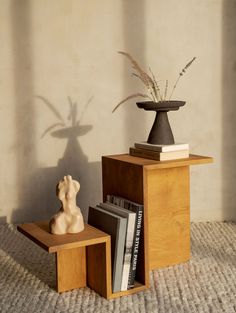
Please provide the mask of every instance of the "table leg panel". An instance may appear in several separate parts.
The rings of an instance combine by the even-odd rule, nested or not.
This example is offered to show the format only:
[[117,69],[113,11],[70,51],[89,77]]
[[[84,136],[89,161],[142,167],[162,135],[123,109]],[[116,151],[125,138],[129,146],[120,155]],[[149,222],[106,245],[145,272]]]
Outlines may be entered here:
[[56,252],[56,257],[57,279],[57,291],[62,292],[86,286],[86,247],[80,247],[78,248],[62,250]]

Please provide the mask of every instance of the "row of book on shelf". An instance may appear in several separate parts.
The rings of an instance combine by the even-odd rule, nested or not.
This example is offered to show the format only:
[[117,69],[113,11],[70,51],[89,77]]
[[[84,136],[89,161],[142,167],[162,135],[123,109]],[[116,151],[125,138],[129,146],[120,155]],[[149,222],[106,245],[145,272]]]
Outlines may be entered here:
[[173,160],[175,159],[188,158],[189,156],[189,144],[185,143],[179,143],[167,145],[162,145],[150,144],[146,142],[138,142],[134,144],[134,147],[130,147],[130,155],[138,157],[146,158],[161,161]]
[[107,233],[111,236],[111,250],[112,272],[112,286],[113,292],[125,291],[134,287],[135,279],[138,257],[140,237],[142,229],[143,211],[143,205],[133,202],[118,196],[108,195],[106,203],[101,203],[95,207],[89,207],[88,223],[93,226]]

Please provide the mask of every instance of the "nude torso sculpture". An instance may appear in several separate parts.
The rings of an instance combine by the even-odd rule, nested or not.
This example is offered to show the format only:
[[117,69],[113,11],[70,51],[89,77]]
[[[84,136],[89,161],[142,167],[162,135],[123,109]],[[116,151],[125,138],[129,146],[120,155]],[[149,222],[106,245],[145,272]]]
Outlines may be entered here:
[[54,215],[50,221],[49,226],[50,232],[53,234],[57,234],[76,233],[81,232],[84,228],[84,224],[83,217],[81,213],[80,209],[76,204],[76,195],[80,188],[80,185],[78,181],[72,179],[71,175],[64,176],[64,179],[59,182],[57,186],[57,195],[61,202],[62,202],[62,206],[57,214]]

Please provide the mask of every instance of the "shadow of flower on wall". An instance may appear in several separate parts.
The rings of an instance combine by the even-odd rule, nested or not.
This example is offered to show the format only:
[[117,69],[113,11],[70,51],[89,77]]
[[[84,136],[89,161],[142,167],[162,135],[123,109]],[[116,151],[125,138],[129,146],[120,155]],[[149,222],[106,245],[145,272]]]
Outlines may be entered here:
[[88,100],[81,113],[79,119],[77,118],[78,112],[78,107],[76,102],[72,102],[71,98],[68,96],[69,104],[69,114],[66,120],[53,104],[46,98],[42,96],[37,96],[51,111],[58,121],[47,128],[42,134],[41,138],[43,138],[48,134],[57,140],[66,140],[66,146],[63,156],[58,161],[55,167],[38,168],[30,181],[29,186],[31,189],[31,202],[21,204],[22,209],[15,210],[12,220],[17,222],[23,217],[25,222],[31,220],[30,216],[33,216],[34,220],[39,220],[48,219],[59,209],[60,205],[55,193],[55,188],[58,181],[66,175],[70,174],[75,179],[79,181],[81,186],[77,201],[86,221],[87,217],[88,206],[100,198],[100,192],[98,185],[101,179],[100,166],[100,162],[89,162],[87,156],[83,151],[79,142],[79,137],[87,135],[92,129],[92,125],[81,125],[83,117],[89,105],[92,101],[92,97]]

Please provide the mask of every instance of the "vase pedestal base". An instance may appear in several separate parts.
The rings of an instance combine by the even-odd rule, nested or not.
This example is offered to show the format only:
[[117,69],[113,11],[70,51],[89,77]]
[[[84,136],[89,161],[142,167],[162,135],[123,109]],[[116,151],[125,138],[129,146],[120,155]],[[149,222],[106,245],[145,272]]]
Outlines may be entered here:
[[146,102],[138,102],[137,105],[140,108],[149,111],[154,111],[156,112],[156,116],[151,130],[148,138],[147,142],[151,144],[166,145],[170,145],[175,143],[174,138],[168,118],[168,114],[167,116],[168,111],[174,111],[178,110],[181,106],[185,105],[185,101],[162,101],[156,102],[148,101]]

